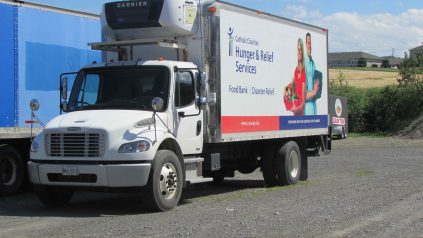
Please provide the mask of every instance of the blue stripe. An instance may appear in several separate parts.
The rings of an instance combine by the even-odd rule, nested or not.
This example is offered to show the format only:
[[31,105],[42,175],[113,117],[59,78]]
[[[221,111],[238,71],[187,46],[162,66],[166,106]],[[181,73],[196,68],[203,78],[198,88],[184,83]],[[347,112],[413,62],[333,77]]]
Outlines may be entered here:
[[328,116],[326,115],[318,115],[316,116],[281,116],[280,119],[280,130],[287,130],[304,129],[308,129],[327,128],[328,126]]
[[0,47],[1,51],[0,56],[0,83],[1,81],[0,90],[0,127],[13,127],[15,124],[15,108],[16,104],[15,99],[15,75],[14,48],[14,10],[12,6],[4,4],[0,4],[0,20],[1,24],[0,31]]
[[19,48],[18,44],[19,44],[18,40],[19,28],[18,19],[19,15],[17,6],[13,6],[13,13],[14,33],[13,32],[14,40],[14,91],[14,104],[15,102],[14,109],[14,116],[15,114],[14,123],[14,127],[18,126],[19,122],[19,69]]

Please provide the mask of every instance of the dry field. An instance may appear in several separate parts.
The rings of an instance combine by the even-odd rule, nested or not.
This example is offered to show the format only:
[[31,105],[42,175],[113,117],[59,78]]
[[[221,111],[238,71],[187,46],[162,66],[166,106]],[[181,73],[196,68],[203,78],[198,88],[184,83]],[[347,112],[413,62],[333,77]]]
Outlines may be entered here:
[[397,78],[399,78],[398,72],[371,71],[350,70],[348,69],[329,69],[329,79],[337,81],[341,73],[342,73],[349,85],[360,88],[382,87],[388,85],[397,84]]

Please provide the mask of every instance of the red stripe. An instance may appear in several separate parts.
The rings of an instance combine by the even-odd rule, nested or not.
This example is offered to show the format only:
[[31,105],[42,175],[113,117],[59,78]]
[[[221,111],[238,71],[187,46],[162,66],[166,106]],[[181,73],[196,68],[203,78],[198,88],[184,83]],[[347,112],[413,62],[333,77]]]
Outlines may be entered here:
[[268,131],[272,131],[279,130],[279,116],[221,116],[221,123],[222,133],[226,134],[233,133],[253,132]]

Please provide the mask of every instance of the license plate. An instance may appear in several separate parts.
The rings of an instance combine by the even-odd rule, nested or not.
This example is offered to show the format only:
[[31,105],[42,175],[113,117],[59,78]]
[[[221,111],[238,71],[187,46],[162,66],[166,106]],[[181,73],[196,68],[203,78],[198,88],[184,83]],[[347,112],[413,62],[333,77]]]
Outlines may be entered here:
[[74,166],[63,166],[62,169],[62,175],[67,176],[78,176],[79,174],[78,167]]

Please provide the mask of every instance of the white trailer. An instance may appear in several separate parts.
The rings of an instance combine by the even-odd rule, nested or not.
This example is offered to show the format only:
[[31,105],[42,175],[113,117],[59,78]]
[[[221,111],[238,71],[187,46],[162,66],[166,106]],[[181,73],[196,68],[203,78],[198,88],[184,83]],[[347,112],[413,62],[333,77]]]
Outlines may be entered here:
[[328,126],[328,105],[327,30],[276,16],[219,1],[145,0],[105,3],[101,17],[104,42],[90,44],[93,49],[104,50],[105,62],[85,66],[78,73],[68,100],[66,78],[62,77],[62,108],[66,113],[52,120],[34,140],[32,147],[40,149],[31,152],[31,159],[28,165],[30,178],[41,201],[47,205],[59,205],[69,202],[75,190],[83,189],[112,191],[117,190],[140,191],[153,208],[164,211],[177,205],[184,187],[190,184],[213,181],[220,182],[226,177],[234,176],[234,172],[250,173],[261,167],[266,186],[289,185],[308,178],[307,156],[330,151],[330,140]]

